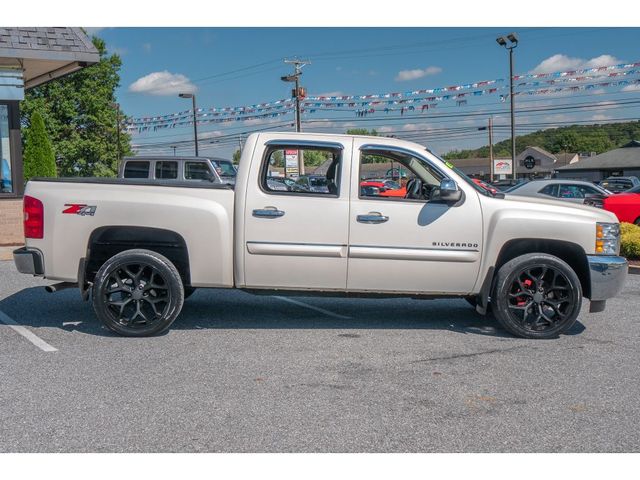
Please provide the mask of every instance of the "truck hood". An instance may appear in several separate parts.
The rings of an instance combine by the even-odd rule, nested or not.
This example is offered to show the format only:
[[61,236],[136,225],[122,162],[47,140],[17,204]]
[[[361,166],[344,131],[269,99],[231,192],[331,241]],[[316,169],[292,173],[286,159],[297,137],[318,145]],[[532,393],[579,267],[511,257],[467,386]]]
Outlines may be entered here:
[[522,207],[532,210],[543,211],[546,213],[553,213],[564,216],[568,215],[573,216],[579,216],[592,219],[596,222],[601,222],[618,223],[617,217],[613,214],[602,209],[574,203],[542,198],[516,195],[509,195],[508,192],[502,200],[513,206]]

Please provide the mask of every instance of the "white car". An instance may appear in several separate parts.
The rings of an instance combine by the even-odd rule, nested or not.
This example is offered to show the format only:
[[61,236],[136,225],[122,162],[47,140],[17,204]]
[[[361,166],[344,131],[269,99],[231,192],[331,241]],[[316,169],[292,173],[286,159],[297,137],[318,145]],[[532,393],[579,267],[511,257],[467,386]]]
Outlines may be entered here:
[[[65,178],[32,180],[27,184],[24,198],[26,246],[13,252],[18,271],[60,281],[48,290],[77,287],[85,299],[90,297],[97,316],[109,329],[127,336],[154,335],[168,328],[178,316],[186,296],[196,288],[236,288],[251,292],[290,292],[327,295],[408,296],[416,298],[461,297],[475,303],[477,312],[484,314],[489,307],[508,332],[527,338],[552,338],[572,327],[580,312],[583,296],[590,300],[591,311],[603,311],[606,300],[621,291],[629,265],[618,255],[620,244],[619,222],[612,213],[569,203],[490,192],[478,186],[456,168],[421,145],[393,138],[306,133],[254,133],[248,138],[241,157],[235,186],[208,182],[150,182],[146,179]],[[269,183],[270,166],[285,159],[285,155],[332,158],[323,175],[326,191],[282,191]],[[401,164],[410,177],[404,197],[365,196],[360,188],[363,166],[373,158]]]
[[594,196],[607,196],[613,193],[595,184],[584,181],[564,179],[550,179],[548,180],[534,180],[522,183],[515,186],[505,192],[509,195],[527,196],[545,198],[551,198],[580,204],[584,204],[586,198]]

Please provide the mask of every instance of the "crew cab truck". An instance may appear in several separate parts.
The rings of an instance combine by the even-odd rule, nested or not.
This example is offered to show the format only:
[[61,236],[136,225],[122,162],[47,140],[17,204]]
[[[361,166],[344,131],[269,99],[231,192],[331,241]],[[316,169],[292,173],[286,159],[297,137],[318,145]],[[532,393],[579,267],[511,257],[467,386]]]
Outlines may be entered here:
[[[60,281],[48,290],[77,286],[85,299],[90,297],[97,317],[111,330],[126,336],[146,336],[165,331],[179,315],[185,299],[195,288],[236,288],[256,293],[352,296],[458,297],[467,299],[483,315],[490,310],[510,333],[526,338],[550,338],[568,330],[578,318],[584,296],[590,300],[591,311],[603,311],[606,300],[620,292],[628,271],[627,261],[619,256],[619,224],[614,214],[594,208],[545,199],[511,196],[481,189],[456,168],[421,145],[393,138],[305,133],[255,133],[248,138],[241,157],[235,186],[208,182],[161,182],[151,179],[39,179],[28,182],[24,198],[26,246],[13,252],[18,271]],[[313,174],[326,177],[326,191],[282,191],[268,182],[270,168],[292,164],[292,153],[325,160]],[[385,197],[359,188],[362,165],[387,161],[399,162],[409,173],[405,197]]]

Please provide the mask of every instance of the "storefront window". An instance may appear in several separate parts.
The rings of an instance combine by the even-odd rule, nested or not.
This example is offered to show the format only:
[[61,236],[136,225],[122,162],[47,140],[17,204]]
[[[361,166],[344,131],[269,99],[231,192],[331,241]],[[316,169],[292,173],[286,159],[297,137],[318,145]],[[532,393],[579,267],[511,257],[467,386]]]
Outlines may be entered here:
[[11,168],[12,168],[10,142],[9,119],[9,110],[8,105],[0,104],[0,193],[13,193],[12,173]]

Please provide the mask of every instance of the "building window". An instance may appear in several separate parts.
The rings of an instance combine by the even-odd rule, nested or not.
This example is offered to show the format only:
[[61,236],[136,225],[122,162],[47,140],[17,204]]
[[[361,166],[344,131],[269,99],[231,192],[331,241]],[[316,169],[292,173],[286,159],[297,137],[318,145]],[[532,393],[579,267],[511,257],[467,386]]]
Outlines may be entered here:
[[14,188],[12,174],[12,164],[10,138],[9,106],[6,104],[0,104],[0,193],[14,193]]

